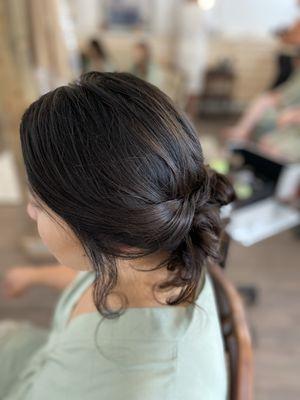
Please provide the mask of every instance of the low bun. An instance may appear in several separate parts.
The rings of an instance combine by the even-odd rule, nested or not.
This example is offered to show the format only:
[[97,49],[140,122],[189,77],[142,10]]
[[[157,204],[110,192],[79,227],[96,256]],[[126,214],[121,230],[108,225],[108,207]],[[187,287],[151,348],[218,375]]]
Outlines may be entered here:
[[219,206],[223,206],[228,204],[235,200],[235,193],[233,188],[231,184],[226,176],[215,171],[207,167],[207,172],[210,177],[211,195],[212,200],[216,202]]
[[181,294],[175,299],[170,300],[170,304],[178,304],[189,299],[194,292],[196,288],[204,268],[208,262],[212,261],[219,262],[220,253],[220,238],[223,226],[220,214],[220,207],[228,204],[235,199],[235,194],[232,186],[229,180],[223,175],[214,171],[208,167],[204,167],[202,173],[202,183],[191,193],[185,197],[182,206],[183,211],[177,216],[188,215],[188,209],[191,222],[185,235],[182,239],[179,246],[173,251],[171,259],[173,266],[176,259],[179,266],[177,276],[168,282],[168,284],[164,283],[163,287],[182,286]]
[[[177,248],[180,243],[187,238],[191,231],[195,231],[195,224],[199,226],[199,219],[203,220],[206,215],[209,223],[209,213],[214,213],[216,208],[218,211],[220,207],[229,203],[234,199],[234,191],[229,181],[225,176],[214,171],[208,167],[204,167],[203,171],[201,183],[195,186],[194,190],[178,198],[147,206],[145,209],[142,209],[135,213],[135,217],[142,222],[141,230],[145,224],[149,227],[146,241],[153,242],[154,236],[160,244],[160,247],[167,249]],[[130,224],[130,217],[128,221]]]

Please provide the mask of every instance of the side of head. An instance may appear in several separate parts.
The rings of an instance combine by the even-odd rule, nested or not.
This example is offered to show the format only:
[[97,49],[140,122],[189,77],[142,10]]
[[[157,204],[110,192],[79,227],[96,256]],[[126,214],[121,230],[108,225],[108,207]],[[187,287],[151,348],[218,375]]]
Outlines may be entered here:
[[84,75],[75,83],[55,89],[40,98],[30,106],[23,116],[20,129],[21,143],[30,191],[41,210],[34,213],[40,234],[45,243],[60,262],[71,267],[81,269],[95,268],[97,280],[94,297],[98,310],[104,314],[106,298],[117,282],[116,258],[138,258],[161,251],[169,255],[162,266],[174,272],[168,282],[162,282],[161,287],[182,287],[181,294],[175,299],[170,299],[170,304],[179,304],[189,297],[197,285],[202,270],[207,260],[217,258],[221,228],[219,208],[233,199],[233,190],[226,178],[210,170],[204,163],[201,146],[197,134],[185,116],[177,110],[167,96],[153,86],[129,74],[119,73],[100,73],[93,72]]

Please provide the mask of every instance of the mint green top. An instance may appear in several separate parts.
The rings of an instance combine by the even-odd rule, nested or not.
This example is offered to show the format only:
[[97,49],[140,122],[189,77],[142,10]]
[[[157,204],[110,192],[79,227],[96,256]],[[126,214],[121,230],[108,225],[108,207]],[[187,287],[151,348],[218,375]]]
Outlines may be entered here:
[[183,307],[129,308],[118,319],[105,319],[97,312],[78,315],[67,324],[72,310],[77,301],[94,280],[94,273],[81,271],[74,281],[63,293],[55,311],[52,328],[46,342],[31,356],[6,395],[0,400],[154,400],[226,400],[227,380],[223,346],[213,291],[209,277],[205,278],[204,285],[196,300],[198,307],[194,305]]
[[[259,140],[263,135],[271,133],[278,130],[278,119],[281,113],[289,108],[300,107],[300,68],[297,69],[288,81],[281,85],[279,87],[276,91],[280,93],[281,97],[279,104],[275,107],[271,107],[265,111],[259,122],[257,124],[254,130],[253,135],[254,139]],[[287,141],[285,134],[286,131],[291,131],[291,127],[285,127],[280,129],[285,141]],[[293,126],[293,130],[297,133],[294,135],[299,137],[299,131],[298,127]]]

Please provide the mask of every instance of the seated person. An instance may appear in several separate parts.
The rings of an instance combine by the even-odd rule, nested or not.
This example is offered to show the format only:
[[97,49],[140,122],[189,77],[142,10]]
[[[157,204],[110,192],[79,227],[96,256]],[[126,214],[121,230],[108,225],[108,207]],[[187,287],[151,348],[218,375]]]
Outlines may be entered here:
[[158,87],[164,92],[178,105],[184,108],[186,103],[186,79],[182,71],[174,66],[170,66],[167,62],[156,63],[153,59],[150,47],[147,42],[139,42],[134,45],[132,59],[133,57],[133,63],[130,69],[131,73],[140,78],[145,80]]
[[157,85],[157,80],[160,79],[160,75],[161,71],[157,64],[153,61],[150,47],[147,42],[139,42],[134,45],[132,57],[133,61],[130,71],[131,73],[140,78],[150,82]]
[[[207,263],[218,258],[221,227],[219,208],[234,199],[233,189],[226,178],[205,166],[198,135],[189,122],[159,89],[129,74],[93,72],[84,75],[76,83],[58,88],[42,96],[29,107],[22,118],[20,136],[30,194],[28,213],[35,222],[42,240],[61,265],[31,274],[31,283],[42,282],[65,289],[56,308],[50,332],[45,332],[23,322],[1,326],[0,355],[1,359],[0,400],[60,400],[68,398],[75,400],[150,400],[185,399],[226,400],[227,382],[224,351],[214,295],[210,279],[206,272]],[[10,284],[17,278],[9,277]]]
[[110,58],[102,42],[98,39],[92,39],[88,41],[86,49],[81,53],[81,69],[83,73],[93,71],[104,72],[108,72],[114,69],[111,62]]
[[287,30],[279,30],[275,32],[275,37],[277,38],[279,46],[278,52],[276,56],[276,71],[275,76],[269,90],[274,90],[288,80],[294,72],[293,54],[295,51],[295,46],[288,41],[286,37]]
[[258,144],[262,151],[274,157],[282,159],[283,161],[292,162],[300,162],[300,107],[290,108],[280,114],[277,124],[277,129],[264,135],[259,141]]
[[253,102],[253,103],[234,127],[226,130],[226,135],[229,139],[242,140],[247,140],[251,139],[258,142],[262,136],[277,129],[277,122],[282,114],[288,109],[300,106],[300,57],[298,56],[295,60],[295,71],[289,80],[285,83],[281,85],[274,90],[264,94]]
[[[292,55],[295,51],[300,45],[300,20],[297,18],[295,22],[291,25],[275,31],[275,35],[279,41],[279,52],[277,60],[278,64],[278,70],[276,78],[270,88],[274,89],[289,79],[294,70],[293,59]],[[300,5],[300,1],[298,0],[297,1],[298,8]]]

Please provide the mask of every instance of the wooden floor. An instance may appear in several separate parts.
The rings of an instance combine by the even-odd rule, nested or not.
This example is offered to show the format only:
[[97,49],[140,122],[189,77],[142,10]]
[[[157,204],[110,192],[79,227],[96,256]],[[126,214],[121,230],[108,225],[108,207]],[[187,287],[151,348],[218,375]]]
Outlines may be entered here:
[[[257,288],[259,297],[256,305],[247,308],[249,320],[254,339],[255,353],[255,400],[298,400],[300,396],[300,287],[299,239],[297,240],[292,232],[287,232],[249,248],[244,248],[234,243],[231,245],[227,267],[228,274],[238,284],[251,284]],[[8,268],[17,264],[29,263],[20,247],[20,238],[28,228],[28,221],[24,211],[19,207],[0,207],[0,240],[1,274]],[[0,309],[0,318],[7,318],[30,319],[36,323],[48,326],[58,293],[49,289],[38,288],[22,298],[7,302],[1,296]]]
[[248,308],[248,317],[254,342],[255,352],[255,399],[262,400],[293,400],[300,399],[300,306],[300,242],[291,231],[289,231],[269,239],[249,248],[245,248],[233,243],[230,250],[227,267],[229,276],[238,284],[254,284],[258,291],[258,300],[256,305]]

